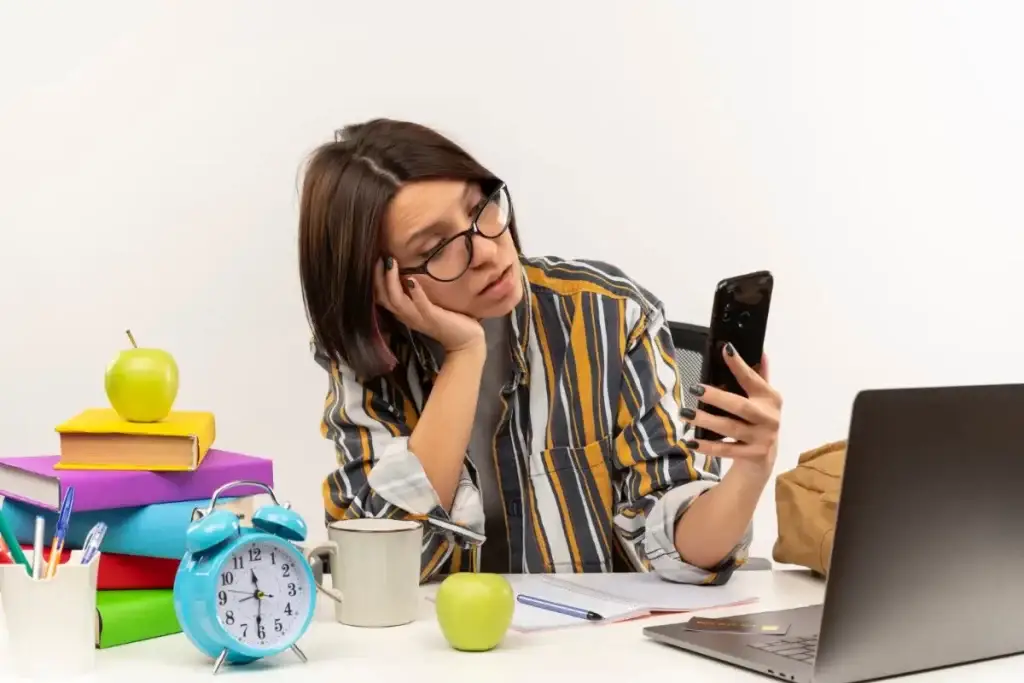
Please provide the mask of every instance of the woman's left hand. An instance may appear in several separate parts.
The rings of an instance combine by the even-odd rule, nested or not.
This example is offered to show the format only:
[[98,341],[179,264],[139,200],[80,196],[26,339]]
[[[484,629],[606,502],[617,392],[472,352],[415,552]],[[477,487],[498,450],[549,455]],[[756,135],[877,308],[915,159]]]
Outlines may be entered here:
[[699,396],[704,403],[717,407],[727,414],[723,416],[714,415],[701,410],[682,410],[684,420],[695,426],[703,427],[735,441],[701,440],[687,442],[687,446],[707,456],[733,459],[735,465],[743,464],[770,474],[775,464],[782,403],[782,396],[769,384],[767,356],[763,356],[756,370],[748,365],[728,343],[722,351],[726,363],[747,395],[746,397],[706,385],[690,386],[690,392]]

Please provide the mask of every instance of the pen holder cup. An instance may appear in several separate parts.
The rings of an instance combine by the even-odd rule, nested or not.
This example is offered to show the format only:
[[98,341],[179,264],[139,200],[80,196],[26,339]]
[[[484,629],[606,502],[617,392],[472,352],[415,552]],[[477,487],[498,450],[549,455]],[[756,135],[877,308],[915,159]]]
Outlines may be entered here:
[[96,553],[88,564],[81,564],[82,552],[73,550],[68,561],[58,565],[53,577],[37,580],[30,577],[22,565],[0,565],[0,596],[7,633],[7,658],[13,665],[14,672],[31,680],[58,680],[92,671],[95,664],[96,640],[96,607],[97,573],[100,554]]

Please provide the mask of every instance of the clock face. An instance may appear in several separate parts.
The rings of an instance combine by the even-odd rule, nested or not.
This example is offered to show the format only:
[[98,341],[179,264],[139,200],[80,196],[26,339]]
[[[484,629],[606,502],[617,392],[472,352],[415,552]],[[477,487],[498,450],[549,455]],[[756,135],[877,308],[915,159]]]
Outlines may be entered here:
[[260,540],[242,545],[223,562],[217,582],[216,611],[218,620],[224,629],[239,642],[256,649],[265,649],[296,640],[310,608],[312,587],[309,583],[298,551],[288,543],[267,540]]

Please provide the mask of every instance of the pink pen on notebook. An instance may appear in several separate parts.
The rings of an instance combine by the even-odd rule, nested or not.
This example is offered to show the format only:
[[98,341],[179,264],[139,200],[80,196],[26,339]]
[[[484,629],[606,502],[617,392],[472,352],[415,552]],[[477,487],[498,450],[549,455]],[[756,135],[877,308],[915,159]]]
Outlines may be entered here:
[[68,487],[61,505],[54,536],[52,542],[50,552],[49,561],[46,568],[45,578],[51,578],[56,571],[60,556],[62,554],[65,540],[70,520],[74,496],[74,487]]

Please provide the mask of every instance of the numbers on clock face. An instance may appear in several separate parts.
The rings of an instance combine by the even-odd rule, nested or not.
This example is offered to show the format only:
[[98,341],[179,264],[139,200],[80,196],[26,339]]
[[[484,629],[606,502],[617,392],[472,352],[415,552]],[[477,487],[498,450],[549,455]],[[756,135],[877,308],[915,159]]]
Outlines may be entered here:
[[250,646],[265,648],[294,639],[308,612],[312,588],[295,563],[298,559],[298,550],[287,550],[282,542],[260,541],[240,546],[222,565],[220,575],[217,580],[216,611],[219,622],[238,641]]

